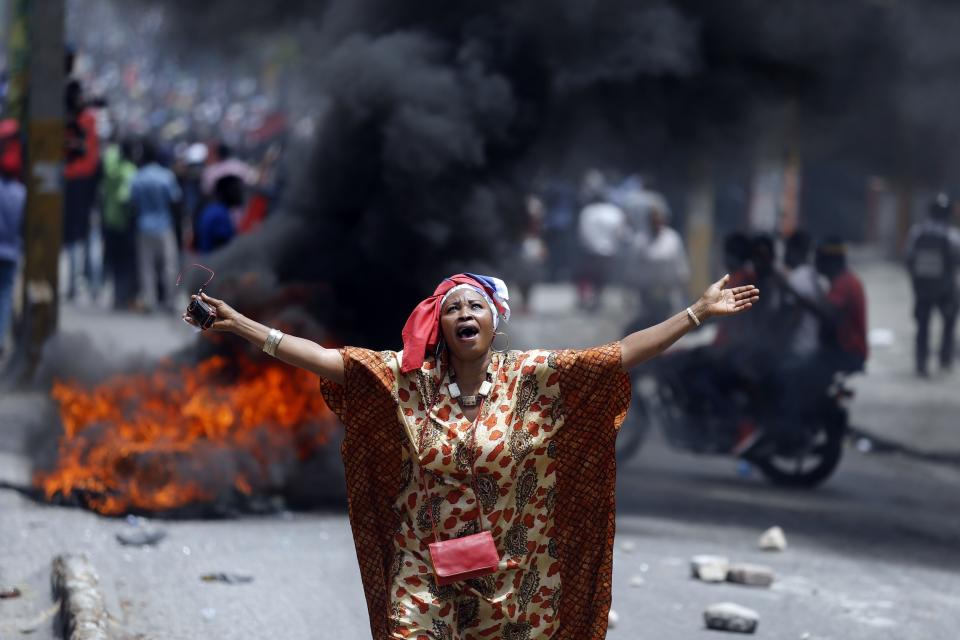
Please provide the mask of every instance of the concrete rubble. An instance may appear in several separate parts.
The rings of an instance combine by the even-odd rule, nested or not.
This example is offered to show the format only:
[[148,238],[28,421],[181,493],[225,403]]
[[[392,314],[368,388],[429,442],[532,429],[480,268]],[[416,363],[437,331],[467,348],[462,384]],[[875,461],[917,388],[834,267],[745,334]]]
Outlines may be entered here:
[[51,584],[54,595],[61,602],[60,619],[63,636],[66,640],[109,640],[109,618],[99,586],[99,578],[95,569],[86,556],[65,554],[54,558],[51,579]]
[[759,622],[759,615],[752,609],[733,603],[718,603],[707,608],[704,613],[704,620],[707,628],[716,630],[751,634],[756,632]]
[[704,582],[717,583],[726,581],[730,565],[729,559],[723,556],[707,555],[696,555],[691,560],[691,576]]
[[758,540],[758,544],[759,548],[765,551],[785,551],[787,548],[787,542],[785,534],[782,528],[778,526],[774,526],[763,533]]
[[746,563],[731,564],[727,574],[727,580],[730,582],[749,586],[768,587],[774,582],[774,573],[772,569],[766,566]]

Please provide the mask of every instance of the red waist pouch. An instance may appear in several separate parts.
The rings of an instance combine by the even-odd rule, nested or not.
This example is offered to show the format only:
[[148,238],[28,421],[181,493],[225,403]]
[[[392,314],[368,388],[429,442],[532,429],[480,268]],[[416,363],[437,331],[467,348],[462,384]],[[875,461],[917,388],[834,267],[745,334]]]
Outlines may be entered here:
[[492,535],[488,530],[463,537],[432,543],[428,545],[438,585],[445,585],[473,578],[485,576],[496,572],[500,559]]

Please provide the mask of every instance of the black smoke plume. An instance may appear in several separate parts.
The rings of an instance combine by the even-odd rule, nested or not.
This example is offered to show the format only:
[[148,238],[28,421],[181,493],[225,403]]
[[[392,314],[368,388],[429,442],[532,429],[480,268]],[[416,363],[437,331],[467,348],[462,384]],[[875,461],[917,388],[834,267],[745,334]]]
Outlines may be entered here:
[[310,301],[311,310],[343,340],[395,347],[405,314],[443,275],[467,267],[497,270],[522,221],[521,195],[538,171],[573,176],[592,164],[684,180],[693,162],[745,162],[754,146],[770,135],[787,136],[804,157],[840,159],[862,171],[937,182],[956,168],[957,133],[949,124],[959,96],[952,70],[960,49],[954,36],[960,10],[943,1],[847,0],[836,2],[733,0],[727,2],[534,0],[469,2],[358,0],[259,2],[239,11],[227,0],[203,3],[175,0],[161,4],[172,11],[170,42],[242,54],[262,38],[284,34],[301,42],[300,77],[328,108],[284,215],[275,217],[263,233],[235,244],[217,260],[222,271],[258,263],[280,283],[321,282],[327,287]]

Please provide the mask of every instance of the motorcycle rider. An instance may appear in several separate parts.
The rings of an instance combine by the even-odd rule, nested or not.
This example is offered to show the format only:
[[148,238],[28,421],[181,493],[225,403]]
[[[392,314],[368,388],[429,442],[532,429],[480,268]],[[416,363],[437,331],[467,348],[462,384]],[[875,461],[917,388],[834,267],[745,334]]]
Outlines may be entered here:
[[943,371],[949,371],[952,367],[954,356],[954,340],[958,308],[957,268],[960,263],[960,231],[948,223],[953,206],[948,196],[941,192],[930,205],[928,219],[913,226],[909,233],[906,251],[906,265],[911,278],[915,298],[914,313],[917,324],[915,351],[917,375],[925,378],[928,374],[929,326],[933,309],[938,310],[943,321],[943,332],[940,351],[940,366]]
[[820,357],[831,372],[852,372],[863,371],[868,357],[866,301],[865,291],[862,282],[847,265],[846,247],[842,240],[833,237],[821,244],[817,249],[815,266],[818,272],[829,280],[829,288],[825,299],[818,305],[817,301],[811,300],[814,309],[818,309],[822,325]]
[[797,428],[805,412],[816,406],[814,400],[822,395],[838,372],[852,373],[864,370],[868,356],[866,302],[865,292],[861,280],[848,268],[845,243],[837,238],[830,238],[817,247],[815,261],[816,270],[829,281],[829,288],[825,296],[820,300],[805,295],[792,287],[788,281],[783,284],[797,301],[815,314],[820,322],[819,348],[809,356],[787,360],[779,376],[778,390],[784,415],[782,420],[774,421],[774,432],[778,437],[801,435],[803,431]]

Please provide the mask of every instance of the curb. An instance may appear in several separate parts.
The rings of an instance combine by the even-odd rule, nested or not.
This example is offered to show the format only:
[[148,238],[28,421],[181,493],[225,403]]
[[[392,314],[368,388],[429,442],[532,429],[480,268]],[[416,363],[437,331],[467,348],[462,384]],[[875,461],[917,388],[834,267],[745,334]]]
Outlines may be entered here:
[[54,597],[60,600],[61,605],[59,622],[65,640],[109,640],[108,627],[108,616],[99,587],[99,579],[95,569],[85,555],[62,554],[56,557],[52,563],[51,584]]

